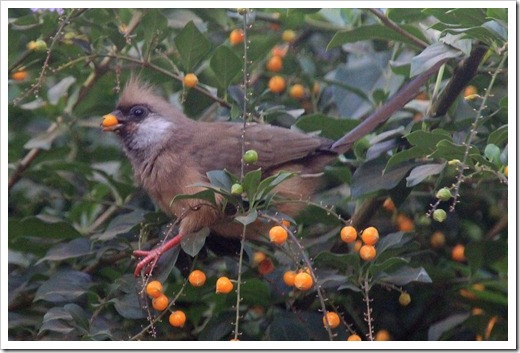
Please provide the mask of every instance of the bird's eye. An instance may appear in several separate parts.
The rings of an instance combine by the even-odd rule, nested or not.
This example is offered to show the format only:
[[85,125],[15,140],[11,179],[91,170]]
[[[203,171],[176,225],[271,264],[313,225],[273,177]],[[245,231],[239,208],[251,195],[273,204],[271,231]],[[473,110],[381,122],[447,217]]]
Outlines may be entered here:
[[143,117],[145,116],[147,111],[145,107],[139,106],[135,106],[137,107],[133,107],[130,112],[134,117]]

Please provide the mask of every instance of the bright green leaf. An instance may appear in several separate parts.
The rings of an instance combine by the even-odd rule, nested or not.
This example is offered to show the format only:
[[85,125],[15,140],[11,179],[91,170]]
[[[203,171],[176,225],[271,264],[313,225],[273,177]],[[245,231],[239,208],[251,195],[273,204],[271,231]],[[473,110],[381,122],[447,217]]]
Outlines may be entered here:
[[194,67],[204,56],[210,49],[211,45],[208,39],[200,32],[192,21],[189,21],[180,33],[175,37],[174,42],[181,57],[181,61],[186,72],[192,72]]
[[241,71],[242,67],[242,61],[228,46],[220,45],[215,51],[210,61],[210,65],[221,87],[222,88],[226,88],[231,82],[234,77]]

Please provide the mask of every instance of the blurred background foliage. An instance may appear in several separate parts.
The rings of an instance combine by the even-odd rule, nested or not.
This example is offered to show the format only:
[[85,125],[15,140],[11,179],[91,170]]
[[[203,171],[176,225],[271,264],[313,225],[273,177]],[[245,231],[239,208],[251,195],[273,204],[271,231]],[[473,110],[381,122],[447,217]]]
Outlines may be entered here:
[[[324,186],[293,227],[313,262],[330,310],[335,308],[345,321],[334,332],[336,340],[344,340],[353,330],[366,340],[368,332],[361,274],[369,276],[372,316],[376,339],[411,340],[507,340],[508,319],[507,146],[507,11],[503,9],[260,9],[247,12],[249,111],[256,120],[338,139],[377,109],[409,80],[441,59],[451,59],[405,107],[325,170]],[[10,9],[9,14],[9,235],[9,340],[229,340],[233,329],[235,296],[215,294],[213,284],[220,275],[236,278],[240,242],[209,236],[195,259],[179,250],[166,254],[154,276],[161,280],[170,299],[177,295],[175,307],[185,311],[189,322],[181,329],[153,319],[158,315],[142,292],[143,281],[133,277],[133,249],[153,246],[163,235],[169,221],[133,183],[129,166],[115,136],[100,133],[101,116],[113,110],[120,89],[133,71],[153,84],[159,92],[193,119],[241,120],[244,45],[229,43],[230,31],[243,27],[243,17],[232,9]],[[267,239],[246,243],[241,307],[241,340],[328,340],[315,293],[298,291],[283,284],[283,273],[302,265],[294,262],[290,246],[272,246]],[[375,262],[363,264],[352,245],[342,244],[338,236],[342,222],[319,205],[326,206],[361,229],[373,224],[379,229],[381,240]],[[440,117],[431,113],[460,65],[478,46],[484,54],[478,68]],[[202,289],[186,285],[185,280],[192,267],[203,269],[209,279]],[[454,211],[450,211],[453,199],[438,202],[436,191],[448,186],[458,197]],[[267,87],[273,75],[283,76],[287,89],[276,95]],[[183,89],[182,79],[189,71],[197,74],[200,84],[194,89]],[[434,208],[447,210],[447,219],[440,223],[426,216]],[[282,58],[282,67],[273,71],[267,64],[274,54]],[[464,258],[453,258],[452,249],[459,244],[465,246]],[[399,305],[400,290],[411,294],[409,306]],[[271,264],[261,267],[253,259],[261,251]],[[291,92],[297,83],[304,88],[302,95]]]

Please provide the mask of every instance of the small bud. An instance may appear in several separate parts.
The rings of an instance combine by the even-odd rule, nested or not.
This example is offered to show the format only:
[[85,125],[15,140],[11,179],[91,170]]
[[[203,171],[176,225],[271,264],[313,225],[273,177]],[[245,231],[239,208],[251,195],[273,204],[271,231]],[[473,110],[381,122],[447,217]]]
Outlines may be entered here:
[[243,188],[241,184],[235,183],[237,184],[233,184],[231,188],[231,194],[235,195],[239,195],[242,194],[243,190]]
[[446,219],[447,215],[445,211],[441,209],[436,209],[433,213],[433,219],[438,222],[442,222]]
[[436,196],[439,200],[444,201],[445,201],[449,200],[452,196],[450,189],[446,187],[444,187],[437,192]]

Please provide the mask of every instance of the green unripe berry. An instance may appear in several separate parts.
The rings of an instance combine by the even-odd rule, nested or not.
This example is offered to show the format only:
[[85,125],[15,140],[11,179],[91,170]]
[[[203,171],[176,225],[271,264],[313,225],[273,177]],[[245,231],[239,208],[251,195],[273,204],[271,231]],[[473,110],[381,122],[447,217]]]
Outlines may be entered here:
[[239,195],[242,194],[243,190],[243,188],[241,184],[236,183],[231,186],[231,194],[235,195]]
[[449,161],[448,164],[450,166],[456,166],[460,164],[461,163],[460,160],[456,159],[453,159]]
[[255,164],[258,160],[258,153],[254,150],[249,150],[244,153],[243,158],[244,162],[251,164]]
[[247,13],[247,8],[237,8],[237,12],[241,15],[243,15]]
[[27,45],[27,49],[39,52],[44,51],[47,49],[47,45],[46,42],[41,39],[39,39],[35,41],[30,41]]
[[442,209],[436,209],[433,213],[433,219],[438,222],[442,222],[446,219],[447,215],[446,212]]
[[452,196],[450,189],[446,187],[444,187],[437,192],[436,196],[439,200],[444,201],[445,201],[449,200]]
[[407,292],[402,292],[399,297],[399,301],[400,305],[405,306],[409,305],[411,301],[411,297],[410,294],[406,293]]

